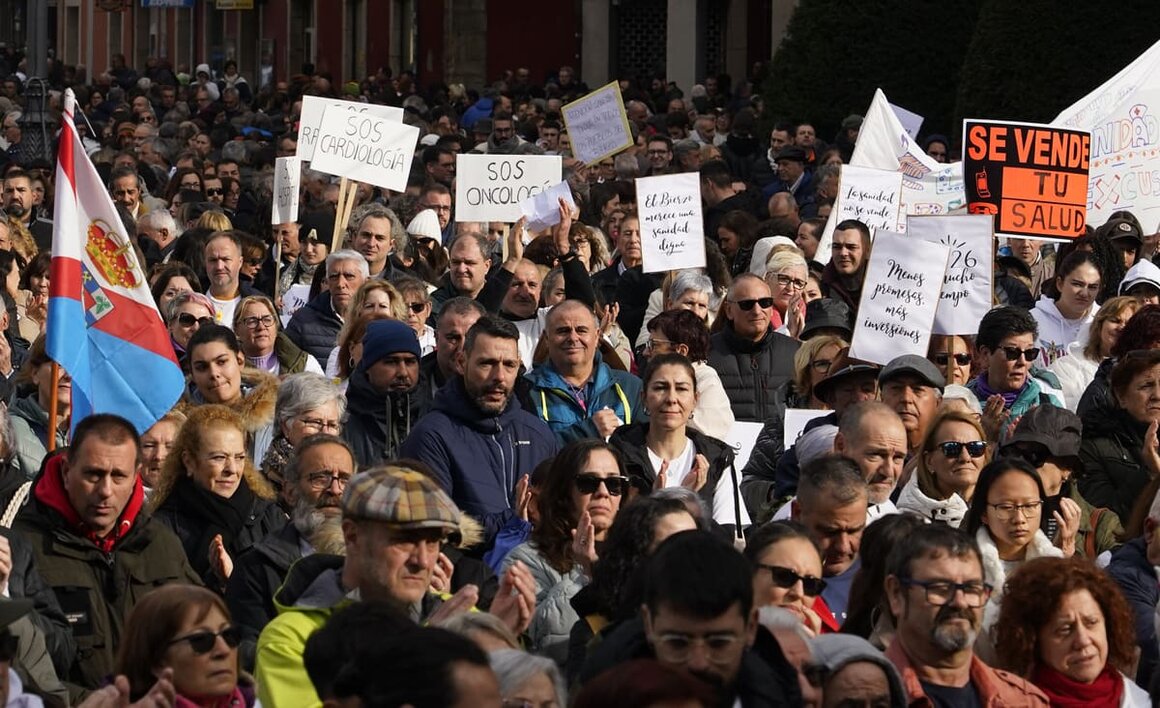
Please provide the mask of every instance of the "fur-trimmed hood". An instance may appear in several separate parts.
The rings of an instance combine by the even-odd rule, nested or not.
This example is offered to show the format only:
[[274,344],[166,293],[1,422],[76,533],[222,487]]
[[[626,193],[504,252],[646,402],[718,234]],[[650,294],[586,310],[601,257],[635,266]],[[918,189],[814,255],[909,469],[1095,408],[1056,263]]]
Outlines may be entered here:
[[[251,367],[243,367],[241,374],[241,383],[242,397],[226,405],[242,416],[248,433],[253,434],[273,424],[279,380],[276,376]],[[192,380],[188,380],[184,397],[177,405],[178,410],[186,411],[205,402]]]
[[[976,533],[976,540],[980,550],[985,582],[993,586],[993,592],[985,607],[981,636],[988,636],[998,619],[1006,578],[1006,572],[999,556],[997,547],[986,526],[980,526]],[[1054,546],[1041,529],[1037,529],[1026,551],[1025,561],[1043,557],[1063,558],[1063,551]]]
[[926,495],[921,489],[918,483],[918,474],[913,474],[901,490],[896,505],[899,510],[920,516],[928,523],[937,522],[944,523],[955,528],[959,528],[969,509],[968,505],[957,493],[944,500],[936,500]]

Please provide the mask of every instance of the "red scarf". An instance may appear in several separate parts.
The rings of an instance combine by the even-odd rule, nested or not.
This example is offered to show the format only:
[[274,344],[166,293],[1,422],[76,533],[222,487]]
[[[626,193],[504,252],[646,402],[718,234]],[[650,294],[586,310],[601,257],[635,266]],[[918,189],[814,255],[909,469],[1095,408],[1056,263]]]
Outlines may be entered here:
[[1043,665],[1038,665],[1032,674],[1031,681],[1048,695],[1052,707],[1071,708],[1116,708],[1120,706],[1124,690],[1124,679],[1116,669],[1108,664],[1092,683],[1088,684],[1078,682],[1055,670]]
[[34,496],[41,503],[60,514],[72,530],[92,542],[104,553],[111,553],[118,541],[130,531],[144,503],[144,493],[141,479],[139,475],[135,479],[133,492],[114,529],[102,538],[86,525],[70,502],[63,480],[63,464],[66,452],[53,455],[46,463],[44,471],[34,484]]

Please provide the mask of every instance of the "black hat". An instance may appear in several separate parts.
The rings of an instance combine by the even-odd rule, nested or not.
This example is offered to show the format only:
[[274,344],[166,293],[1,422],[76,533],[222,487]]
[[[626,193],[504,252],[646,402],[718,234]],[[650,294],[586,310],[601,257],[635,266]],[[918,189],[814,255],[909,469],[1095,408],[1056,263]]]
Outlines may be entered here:
[[298,236],[301,243],[311,238],[329,247],[332,242],[335,216],[332,210],[325,210],[299,212],[298,220],[299,228]]
[[814,386],[814,394],[820,400],[829,404],[832,391],[836,385],[849,378],[860,375],[867,376],[875,380],[880,367],[878,365],[849,357],[849,347],[841,350],[835,357],[828,372],[827,376]]
[[1069,458],[1078,459],[1083,427],[1082,421],[1078,415],[1066,409],[1051,405],[1041,405],[1031,409],[1024,413],[1015,429],[1003,446],[1004,450],[1019,443],[1031,443],[1043,446],[1052,458]]
[[776,154],[775,163],[784,160],[789,160],[803,163],[807,162],[807,155],[803,149],[793,145],[785,147]]
[[1138,225],[1129,219],[1123,218],[1109,220],[1103,229],[1109,240],[1115,241],[1125,239],[1130,239],[1136,242],[1138,247],[1142,242],[1142,234]]
[[851,315],[849,306],[843,301],[830,298],[821,298],[808,303],[806,307],[804,326],[799,336],[803,342],[824,329],[838,329],[842,331],[841,336],[848,342],[852,336]]
[[945,378],[929,360],[918,355],[908,354],[894,358],[883,368],[878,377],[878,381],[881,386],[890,380],[903,375],[909,375],[917,378],[927,385],[942,391],[946,385]]

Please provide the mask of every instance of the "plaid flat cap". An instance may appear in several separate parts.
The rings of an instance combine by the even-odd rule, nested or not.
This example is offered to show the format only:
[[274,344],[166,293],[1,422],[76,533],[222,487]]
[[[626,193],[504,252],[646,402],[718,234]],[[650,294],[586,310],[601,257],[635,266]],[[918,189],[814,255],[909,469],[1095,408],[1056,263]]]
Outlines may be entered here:
[[444,528],[454,533],[460,530],[461,513],[451,499],[433,480],[418,472],[394,466],[384,466],[356,474],[346,487],[342,502],[342,511],[345,518],[384,522],[402,528]]

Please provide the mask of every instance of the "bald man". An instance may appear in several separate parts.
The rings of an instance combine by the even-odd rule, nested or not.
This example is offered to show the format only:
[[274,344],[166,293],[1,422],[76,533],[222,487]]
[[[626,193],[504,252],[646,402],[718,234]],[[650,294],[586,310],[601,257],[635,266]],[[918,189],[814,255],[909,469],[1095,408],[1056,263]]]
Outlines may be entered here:
[[834,451],[857,464],[867,485],[871,516],[877,517],[895,511],[891,498],[902,475],[907,453],[907,432],[900,417],[889,405],[875,401],[865,401],[849,407],[840,418],[839,429],[834,441]]

